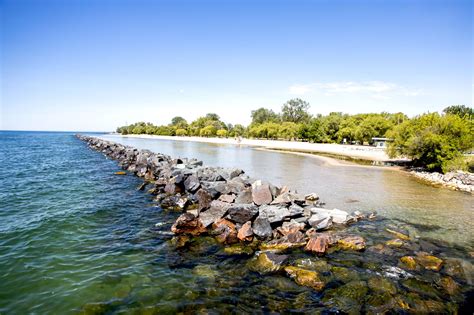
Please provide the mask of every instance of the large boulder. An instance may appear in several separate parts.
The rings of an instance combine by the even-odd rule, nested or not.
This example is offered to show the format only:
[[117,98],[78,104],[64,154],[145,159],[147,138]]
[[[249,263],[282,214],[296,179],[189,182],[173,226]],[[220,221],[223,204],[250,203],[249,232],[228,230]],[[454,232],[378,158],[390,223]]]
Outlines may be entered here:
[[232,221],[238,223],[242,224],[248,221],[253,219],[257,214],[259,210],[258,209],[254,204],[232,204],[228,209],[228,213],[227,218]]
[[200,182],[196,175],[190,175],[192,176],[188,176],[184,182],[184,186],[187,192],[188,191],[194,194],[200,187]]
[[252,225],[252,229],[254,234],[260,239],[264,239],[268,238],[272,236],[272,228],[268,219],[263,217],[257,217],[254,221]]
[[304,230],[306,224],[297,222],[294,220],[292,220],[288,222],[283,222],[282,226],[278,227],[277,230],[277,231],[284,236],[289,234]]
[[253,232],[252,227],[252,223],[253,222],[249,221],[242,225],[242,226],[239,230],[237,236],[239,240],[244,241],[252,241],[254,233]]
[[213,198],[210,192],[207,190],[203,188],[202,188],[198,190],[196,194],[196,198],[198,201],[199,206],[199,210],[201,210],[209,208],[210,205],[213,199]]
[[230,244],[234,243],[238,241],[237,234],[237,232],[235,224],[225,219],[220,219],[220,220],[213,224],[213,234],[219,242],[223,243]]
[[314,214],[308,219],[308,223],[315,229],[318,230],[322,230],[330,228],[332,225],[332,217],[326,214],[320,213],[316,214]]
[[206,232],[206,228],[202,224],[200,220],[192,214],[188,213],[185,213],[178,217],[178,218],[172,226],[171,231],[176,234],[183,234],[198,235]]
[[224,217],[228,210],[230,206],[228,203],[216,200],[213,200],[210,205],[210,209],[199,213],[199,219],[205,228],[212,224]]
[[244,204],[248,204],[253,202],[252,194],[252,190],[250,188],[246,188],[239,193],[238,194],[235,200],[235,203]]
[[272,202],[273,198],[270,188],[269,184],[265,183],[261,183],[263,182],[259,180],[252,184],[252,197],[253,201],[256,205],[260,205],[269,204]]
[[287,208],[283,206],[271,205],[261,205],[259,209],[260,216],[268,219],[270,223],[280,222],[287,218],[291,216],[290,212]]

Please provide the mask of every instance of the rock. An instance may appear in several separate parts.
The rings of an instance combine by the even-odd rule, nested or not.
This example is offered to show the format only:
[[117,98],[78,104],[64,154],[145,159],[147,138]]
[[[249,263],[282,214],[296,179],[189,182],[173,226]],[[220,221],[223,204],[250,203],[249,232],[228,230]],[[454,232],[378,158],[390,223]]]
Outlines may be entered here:
[[322,301],[328,307],[334,308],[344,313],[356,314],[361,313],[361,308],[368,292],[366,282],[362,281],[352,281],[344,285],[330,290],[325,294],[325,295]]
[[312,288],[317,291],[320,291],[324,288],[325,284],[320,278],[316,271],[308,270],[293,266],[288,266],[284,268],[284,269],[287,274],[299,285],[308,287]]
[[440,279],[439,283],[443,289],[445,291],[450,295],[454,295],[458,293],[460,291],[460,287],[459,286],[451,277],[447,276],[445,276]]
[[185,190],[190,192],[191,193],[195,193],[201,187],[200,182],[196,175],[190,175],[192,176],[188,176],[184,183]]
[[268,238],[272,236],[272,229],[269,221],[267,218],[257,217],[253,223],[252,226],[253,233],[259,238],[264,239]]
[[172,226],[171,231],[176,234],[183,234],[198,235],[206,232],[206,228],[202,224],[200,220],[193,215],[189,213],[185,213],[178,217],[178,218]]
[[173,183],[167,183],[164,189],[165,193],[169,195],[174,195],[181,192],[181,190],[179,186]]
[[279,195],[270,203],[273,205],[277,205],[284,204],[289,205],[292,201],[291,197],[289,192],[285,192],[285,193]]
[[263,184],[260,180],[255,182],[252,185],[252,196],[253,202],[257,205],[261,206],[259,205],[269,204],[271,203],[273,198],[270,190],[270,186],[268,184],[264,183]]
[[242,225],[242,226],[239,230],[237,236],[239,240],[244,241],[252,241],[253,237],[252,223],[251,221],[247,221],[246,223]]
[[410,291],[427,296],[434,298],[438,298],[443,295],[431,285],[431,283],[417,279],[418,278],[411,278],[401,281],[401,285]]
[[294,204],[292,204],[288,209],[291,217],[302,216],[304,214],[304,210],[301,206]]
[[403,267],[404,267],[409,270],[415,270],[417,266],[416,262],[414,257],[410,256],[405,256],[400,258],[400,262],[402,263]]
[[235,200],[235,203],[242,204],[248,204],[253,203],[252,194],[252,190],[250,189],[244,189],[246,190],[242,190],[237,196]]
[[290,212],[286,207],[273,205],[263,205],[259,207],[259,216],[267,218],[270,223],[274,223],[283,221],[284,219],[289,217],[291,216]]
[[378,277],[373,277],[368,280],[368,287],[373,291],[377,292],[386,293],[385,292],[390,294],[393,295],[397,293],[397,289],[394,283],[388,279],[383,277],[377,276]]
[[218,221],[223,217],[225,216],[228,211],[230,204],[229,204],[225,202],[215,200],[213,201],[212,201],[210,205],[210,209],[199,213],[199,219],[204,227],[207,227],[212,224]]
[[311,208],[311,213],[320,215],[320,217],[325,217],[329,216],[332,218],[332,222],[338,224],[346,224],[351,218],[347,212],[342,210],[336,209],[328,210],[330,209],[316,208]]
[[281,238],[275,239],[267,243],[261,244],[260,248],[263,249],[268,250],[283,251],[292,248],[301,247],[305,246],[306,243],[304,239],[304,234],[298,230],[297,232],[289,234]]
[[202,188],[197,191],[196,196],[197,199],[199,204],[199,210],[203,210],[204,209],[209,208],[210,205],[212,201],[212,195],[206,190]]
[[143,191],[146,187],[148,183],[146,182],[144,182],[138,186],[137,189],[139,191]]
[[332,225],[332,217],[328,215],[320,213],[312,215],[309,219],[308,222],[314,229],[319,230],[324,230],[330,228]]
[[251,247],[247,246],[243,246],[239,244],[234,245],[230,246],[224,248],[224,252],[229,255],[245,255],[249,256],[253,254],[255,252],[254,251]]
[[294,265],[301,268],[309,270],[314,270],[322,273],[326,273],[330,271],[331,267],[325,260],[309,258],[302,258],[304,259],[299,259],[295,260]]
[[415,258],[416,262],[423,267],[428,270],[438,271],[441,269],[443,262],[442,260],[436,257],[424,252],[419,252]]
[[357,271],[349,269],[344,267],[332,266],[331,268],[331,272],[333,276],[336,280],[341,282],[346,283],[353,281],[359,280],[359,277]]
[[360,236],[348,236],[341,239],[339,239],[337,243],[339,248],[340,248],[344,250],[351,250],[360,251],[365,249],[366,244],[364,239]]
[[124,171],[118,171],[113,174],[117,175],[124,175],[128,174]]
[[282,268],[282,264],[287,260],[288,256],[284,255],[280,255],[269,252],[260,252],[254,259],[249,262],[249,269],[253,271],[257,272],[261,274],[266,274],[276,272]]
[[318,195],[314,193],[311,193],[304,196],[305,200],[311,201],[315,201],[319,200],[319,196]]
[[394,240],[390,240],[385,243],[388,246],[395,247],[399,247],[403,246],[404,242],[402,240],[398,239],[392,239]]
[[235,195],[231,195],[225,194],[227,195],[222,195],[217,199],[220,201],[228,203],[232,203],[235,199]]
[[383,269],[384,271],[384,275],[387,277],[397,279],[404,279],[413,277],[413,275],[400,268],[392,266],[384,266]]
[[395,235],[398,239],[405,240],[410,240],[410,237],[407,235],[403,233],[390,229],[386,228],[388,229],[385,230],[391,234]]
[[193,274],[197,276],[202,278],[206,278],[210,280],[214,281],[219,274],[217,271],[218,270],[213,269],[216,267],[209,265],[198,265],[192,270]]
[[213,235],[215,235],[218,242],[222,243],[231,244],[237,242],[237,232],[235,224],[225,219],[220,219],[220,220],[213,224]]
[[330,239],[328,235],[322,234],[317,234],[317,235],[310,238],[307,243],[305,249],[305,251],[307,251],[319,254],[324,254],[327,250],[331,244]]
[[282,226],[277,228],[277,231],[283,235],[283,236],[300,231],[304,230],[305,226],[305,224],[303,223],[299,223],[293,220],[289,221],[291,222],[283,222]]
[[257,214],[258,213],[258,209],[255,205],[251,204],[232,204],[229,208],[227,218],[232,221],[238,223],[242,224],[248,221],[253,219]]

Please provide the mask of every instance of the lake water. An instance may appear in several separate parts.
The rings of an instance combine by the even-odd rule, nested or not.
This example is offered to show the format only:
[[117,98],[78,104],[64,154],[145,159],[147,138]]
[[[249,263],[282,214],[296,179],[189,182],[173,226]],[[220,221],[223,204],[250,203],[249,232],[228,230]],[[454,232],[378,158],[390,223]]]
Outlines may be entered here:
[[[248,271],[241,258],[224,254],[221,246],[207,237],[193,242],[185,250],[175,248],[169,234],[170,226],[178,214],[162,210],[147,193],[135,189],[143,181],[133,176],[116,176],[117,163],[91,150],[71,133],[19,132],[0,132],[0,223],[0,314],[42,314],[167,313],[218,310],[222,312],[264,313],[293,309],[305,312],[324,309],[321,303],[324,296],[307,288],[298,286],[291,280],[280,275],[265,278]],[[287,154],[261,151],[245,147],[169,141],[153,141],[102,135],[107,139],[172,155],[202,159],[206,164],[242,168],[251,176],[266,179],[276,184],[285,184],[302,192],[317,192],[328,206],[351,210],[376,211],[397,224],[409,223],[420,236],[443,241],[450,256],[468,259],[466,253],[473,250],[473,221],[472,196],[422,184],[404,173],[384,169],[326,165],[319,159]],[[333,256],[333,264],[345,266],[350,259],[363,262],[354,267],[362,272],[368,268],[363,261],[365,256]],[[384,260],[389,265],[397,262]]]

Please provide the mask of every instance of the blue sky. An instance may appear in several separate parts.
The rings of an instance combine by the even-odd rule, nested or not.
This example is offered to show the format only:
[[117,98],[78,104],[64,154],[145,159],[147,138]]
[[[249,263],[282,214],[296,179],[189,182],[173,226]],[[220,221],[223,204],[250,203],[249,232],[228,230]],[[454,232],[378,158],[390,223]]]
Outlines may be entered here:
[[351,113],[388,111],[413,115],[428,111],[438,111],[451,104],[473,105],[473,6],[471,1],[419,1],[415,0],[395,1],[317,1],[199,1],[105,1],[78,0],[48,1],[0,0],[1,16],[1,110],[0,129],[33,130],[113,130],[116,126],[139,121],[148,121],[158,124],[168,123],[173,116],[179,115],[191,120],[208,112],[217,112],[226,122],[248,124],[252,108],[267,107],[278,111],[287,99],[298,97],[310,102],[312,114],[339,111]]

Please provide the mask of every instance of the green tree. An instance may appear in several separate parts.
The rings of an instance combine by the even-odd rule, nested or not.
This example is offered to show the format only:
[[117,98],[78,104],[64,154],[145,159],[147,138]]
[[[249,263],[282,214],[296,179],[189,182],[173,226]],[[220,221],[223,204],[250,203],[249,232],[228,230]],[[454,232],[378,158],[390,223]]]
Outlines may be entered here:
[[184,117],[179,116],[175,116],[171,121],[171,125],[175,126],[182,125],[186,125],[188,124],[186,120],[186,119],[182,118]]
[[324,142],[326,138],[326,135],[324,129],[322,118],[323,117],[319,116],[310,120],[310,122],[301,125],[299,131],[299,137],[302,139],[308,140],[311,142]]
[[203,137],[211,137],[216,135],[217,130],[213,125],[209,125],[204,127],[200,130],[199,135]]
[[265,122],[279,122],[280,120],[280,116],[272,110],[271,109],[267,109],[262,107],[256,110],[251,111],[252,124],[254,125],[257,124],[261,124]]
[[223,129],[219,129],[218,131],[217,129],[216,135],[221,138],[227,137],[228,132],[226,131],[228,130]]
[[472,120],[474,116],[474,110],[471,108],[465,105],[452,105],[447,107],[442,111],[446,114],[451,114],[456,115],[462,118],[466,118],[467,119]]
[[311,116],[308,111],[310,107],[309,103],[298,98],[292,99],[286,102],[282,107],[282,120],[288,122],[301,123],[308,122]]
[[293,122],[283,122],[280,126],[279,124],[278,133],[278,137],[281,138],[288,140],[292,140],[297,138],[299,132],[300,126],[297,124]]
[[452,165],[457,163],[462,157],[463,152],[472,149],[474,143],[473,122],[463,119],[456,115],[448,114],[443,116],[436,113],[429,113],[418,116],[399,125],[389,132],[389,137],[393,139],[386,150],[391,158],[405,156],[412,159],[415,166],[421,166],[433,171],[441,171],[445,172],[450,170]]
[[177,129],[175,133],[176,136],[187,136],[187,130],[183,129]]

